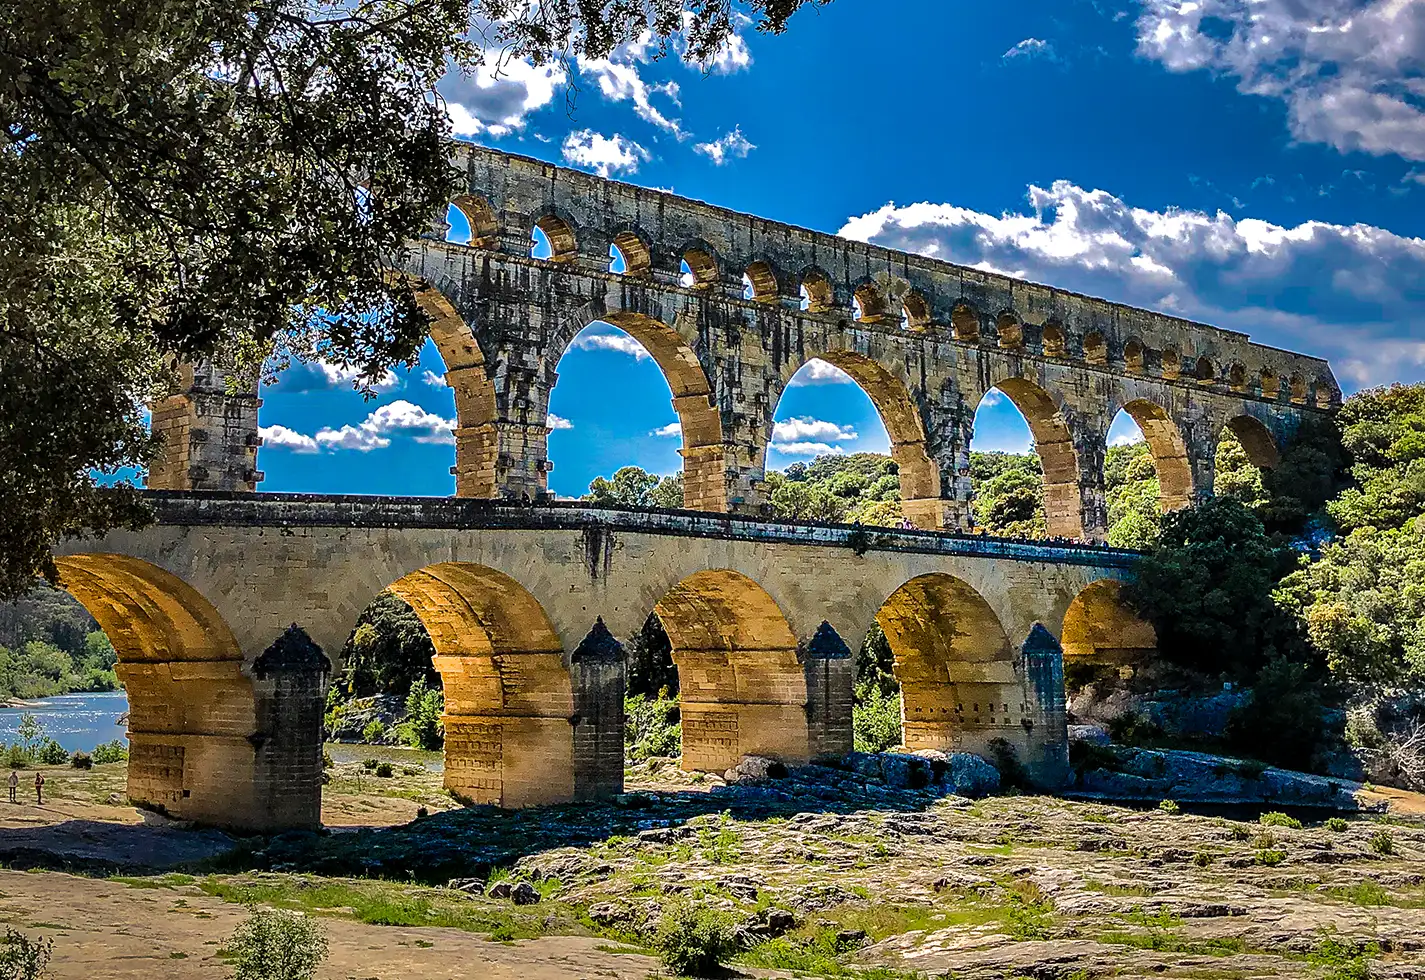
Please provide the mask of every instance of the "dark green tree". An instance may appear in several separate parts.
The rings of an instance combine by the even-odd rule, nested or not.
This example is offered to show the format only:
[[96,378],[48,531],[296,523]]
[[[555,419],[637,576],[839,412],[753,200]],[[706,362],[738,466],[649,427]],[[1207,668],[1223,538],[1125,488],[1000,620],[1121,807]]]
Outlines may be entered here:
[[362,614],[343,651],[344,674],[339,683],[345,694],[351,698],[383,693],[407,696],[413,684],[420,680],[428,690],[441,690],[441,680],[431,661],[436,652],[426,628],[410,605],[393,593],[383,591]]

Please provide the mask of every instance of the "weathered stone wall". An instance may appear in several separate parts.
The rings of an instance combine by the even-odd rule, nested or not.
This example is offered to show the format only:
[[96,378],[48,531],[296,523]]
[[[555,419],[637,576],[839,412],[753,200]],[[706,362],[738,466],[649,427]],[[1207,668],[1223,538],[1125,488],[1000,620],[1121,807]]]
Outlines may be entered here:
[[[621,786],[623,664],[591,641],[600,619],[613,637],[632,637],[655,608],[669,633],[683,688],[687,765],[721,770],[749,752],[798,761],[850,746],[851,658],[873,620],[895,614],[908,626],[892,641],[907,666],[907,739],[913,743],[985,751],[991,738],[1004,737],[1028,760],[1042,756],[1052,718],[1017,651],[1037,620],[1057,631],[1072,601],[1094,582],[1125,576],[1133,555],[1108,549],[1047,546],[911,531],[878,533],[858,557],[851,528],[766,522],[742,516],[625,512],[566,506],[531,508],[447,499],[153,493],[158,524],[61,549],[62,584],[76,592],[111,633],[134,701],[133,741],[144,763],[133,768],[135,795],[192,818],[253,826],[308,822],[320,795],[317,735],[322,693],[313,675],[278,671],[262,660],[293,624],[328,656],[342,649],[361,612],[387,587],[410,601],[432,635],[447,696],[447,786],[469,799],[515,806],[609,794]],[[981,618],[962,621],[954,604],[915,608],[898,600],[908,584],[928,579],[949,588]]]
[[254,491],[264,475],[256,469],[256,455],[261,442],[258,432],[258,412],[261,405],[256,378],[238,376],[209,361],[178,364],[178,392],[152,406],[151,429],[162,436],[163,448],[147,474],[146,485],[151,489],[178,490]]

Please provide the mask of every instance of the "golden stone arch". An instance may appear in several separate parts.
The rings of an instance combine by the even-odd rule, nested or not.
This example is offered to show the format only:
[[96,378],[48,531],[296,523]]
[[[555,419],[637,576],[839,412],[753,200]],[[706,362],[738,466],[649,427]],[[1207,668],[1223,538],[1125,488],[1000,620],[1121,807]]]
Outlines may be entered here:
[[1250,463],[1260,469],[1272,469],[1280,462],[1279,448],[1271,431],[1259,418],[1243,414],[1229,419],[1224,428],[1235,436],[1241,444]]
[[905,582],[889,596],[875,616],[890,646],[903,699],[903,737],[906,748],[989,753],[991,740],[1002,737],[1016,745],[1023,741],[1022,721],[1030,710],[1015,666],[1016,659],[1002,624],[987,600],[968,583],[948,573],[929,573]]
[[1044,502],[1048,535],[1075,538],[1084,538],[1078,454],[1061,408],[1049,392],[1032,380],[1021,378],[1008,378],[993,385],[1010,400],[1024,417],[1030,428],[1043,473]]
[[573,798],[575,778],[571,718],[574,712],[572,686],[559,637],[539,601],[514,578],[484,565],[446,561],[411,572],[390,585],[388,590],[409,604],[428,631],[435,649],[434,666],[440,674],[445,694],[445,787],[456,795],[469,801],[514,807],[556,802]]
[[807,695],[805,677],[797,657],[797,640],[777,603],[757,582],[729,568],[698,571],[682,579],[658,600],[654,608],[668,636],[679,675],[683,741],[682,766],[687,770],[720,771],[733,767],[745,755],[763,755],[789,762],[805,762],[810,754],[806,709]]
[[251,737],[258,729],[256,697],[251,679],[243,673],[244,656],[230,627],[207,599],[175,575],[141,559],[115,554],[80,554],[54,558],[62,586],[87,609],[107,635],[118,656],[116,671],[128,694],[130,754],[127,795],[136,802],[180,817],[216,824],[261,826],[269,821],[254,790],[258,759]]
[[1190,506],[1195,496],[1195,488],[1185,440],[1177,423],[1164,407],[1146,399],[1134,399],[1121,406],[1138,425],[1153,455],[1160,487],[1160,507],[1164,513]]
[[1111,579],[1100,579],[1083,588],[1070,603],[1063,621],[1061,640],[1066,670],[1076,663],[1119,665],[1136,665],[1157,650],[1157,637],[1153,626],[1138,616],[1124,601],[1121,594],[1122,582]]
[[[831,364],[849,375],[872,401],[891,441],[891,455],[899,469],[903,515],[919,528],[934,529],[945,527],[945,506],[941,499],[941,482],[939,470],[927,452],[925,431],[920,413],[906,384],[888,369],[867,355],[845,350],[817,351],[813,357]],[[789,381],[801,366],[788,364],[784,371],[784,381]]]

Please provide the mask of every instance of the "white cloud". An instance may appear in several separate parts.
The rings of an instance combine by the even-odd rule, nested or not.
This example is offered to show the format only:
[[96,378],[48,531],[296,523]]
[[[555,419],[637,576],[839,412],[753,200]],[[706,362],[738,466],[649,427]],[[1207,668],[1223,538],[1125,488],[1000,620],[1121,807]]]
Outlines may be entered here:
[[584,333],[577,337],[571,346],[576,349],[589,350],[608,350],[632,356],[639,361],[649,359],[650,355],[640,343],[629,335],[620,333],[612,334],[594,334]]
[[788,387],[798,387],[833,384],[851,384],[855,383],[851,376],[828,362],[814,358],[807,361],[798,371],[790,381]]
[[998,405],[1004,401],[1004,396],[1002,392],[997,389],[992,388],[983,396],[979,407],[993,407]]
[[650,434],[657,437],[663,437],[668,438],[681,436],[681,426],[679,422],[675,421],[653,430]]
[[741,133],[740,125],[715,141],[695,144],[694,151],[707,156],[719,167],[732,158],[745,158],[755,146]]
[[808,417],[796,417],[783,421],[774,422],[772,439],[774,443],[793,443],[811,441],[852,441],[858,438],[854,427]]
[[[636,64],[631,61],[617,61],[609,59],[581,59],[578,64],[581,70],[595,79],[604,98],[612,102],[632,101],[635,113],[647,122],[667,131],[680,140],[688,135],[679,120],[668,116],[651,102],[651,96],[656,92],[668,95],[666,87],[652,87],[642,77]],[[616,51],[614,57],[620,57]]]
[[844,451],[842,447],[818,442],[795,442],[791,443],[773,443],[770,448],[775,452],[789,456],[800,456],[841,455]]
[[314,438],[281,425],[259,427],[259,433],[265,448],[281,448],[304,454],[317,453],[320,448]]
[[551,431],[558,430],[572,430],[574,427],[573,422],[552,413],[547,414],[547,426]]
[[449,71],[438,85],[457,136],[487,135],[497,139],[524,128],[531,114],[551,102],[557,90],[565,84],[567,77],[563,68],[554,64],[536,67],[527,60],[513,58],[498,49],[485,49],[484,54],[485,64],[468,74],[455,70]]
[[610,137],[585,129],[569,133],[562,146],[562,156],[566,162],[592,170],[604,178],[619,173],[631,174],[636,172],[641,162],[647,162],[651,157],[647,150],[637,143],[619,134]]
[[[323,377],[330,388],[348,384],[355,385],[363,374],[362,369],[354,366],[348,367],[324,361],[315,361],[310,366]],[[388,391],[401,386],[401,379],[388,368],[379,379],[369,386],[378,393]]]
[[1117,447],[1130,446],[1144,441],[1144,437],[1140,431],[1135,433],[1121,433],[1110,438],[1108,444],[1111,447]]
[[1138,306],[1162,310],[1249,333],[1257,341],[1332,358],[1346,379],[1372,385],[1408,374],[1425,377],[1425,342],[1417,338],[1425,317],[1425,239],[1407,238],[1368,224],[1343,226],[1311,221],[1287,228],[1259,220],[1174,208],[1158,211],[1136,208],[1109,193],[1058,180],[1050,188],[1030,187],[1031,212],[992,215],[943,204],[890,205],[847,222],[839,234]]
[[429,386],[443,388],[449,386],[443,374],[437,374],[427,368],[422,375],[422,379],[423,383]]
[[1137,26],[1138,51],[1175,71],[1206,70],[1235,78],[1240,92],[1283,100],[1293,135],[1301,141],[1326,143],[1339,150],[1398,155],[1414,160],[1425,160],[1425,4],[1414,0],[1143,0]]
[[[752,63],[752,54],[741,32],[753,24],[752,19],[739,13],[734,15],[733,32],[712,55],[700,61],[692,58],[687,50],[686,43],[680,38],[677,44],[680,54],[686,64],[704,71],[716,74],[729,74],[748,69]],[[683,11],[684,32],[689,31],[693,18],[692,11]]]
[[1034,37],[1030,37],[1022,40],[1006,51],[1002,56],[1002,60],[1007,61],[1018,58],[1028,59],[1042,57],[1052,61],[1057,59],[1057,55],[1053,46],[1050,42]]

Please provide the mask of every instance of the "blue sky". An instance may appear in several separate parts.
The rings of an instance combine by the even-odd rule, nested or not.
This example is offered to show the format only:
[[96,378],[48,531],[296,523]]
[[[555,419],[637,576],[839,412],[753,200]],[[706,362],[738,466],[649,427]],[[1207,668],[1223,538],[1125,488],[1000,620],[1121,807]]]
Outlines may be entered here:
[[[917,251],[1247,331],[1258,341],[1329,356],[1345,389],[1425,377],[1425,0],[1063,0],[1006,5],[928,0],[835,0],[829,7],[798,13],[782,38],[746,31],[709,66],[687,65],[675,49],[658,61],[650,45],[629,45],[607,61],[575,63],[570,74],[507,61],[441,85],[461,137],[809,227]],[[437,383],[440,359],[428,344],[416,366],[393,374],[368,401],[337,368],[295,367],[264,392],[263,490],[449,494],[451,394]],[[652,361],[610,327],[594,326],[563,356],[551,406],[551,488],[564,495],[580,494],[594,476],[631,462],[665,474],[679,465],[669,391]],[[778,408],[773,467],[821,451],[885,451],[885,431],[859,388],[824,371],[791,387]],[[1011,405],[991,396],[978,413],[975,448],[1024,450],[1029,433]],[[1131,425],[1118,422],[1111,436],[1130,439]],[[617,376],[619,398],[609,399],[607,379]]]

